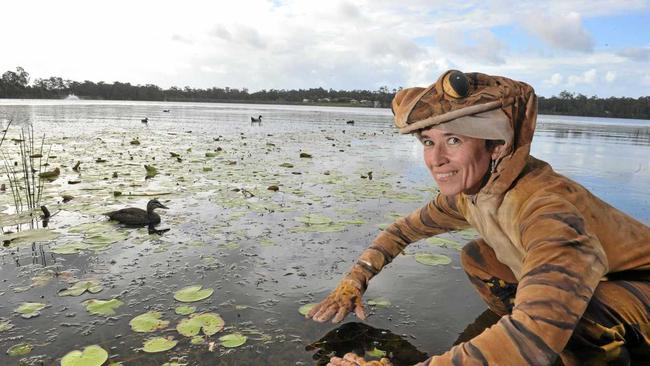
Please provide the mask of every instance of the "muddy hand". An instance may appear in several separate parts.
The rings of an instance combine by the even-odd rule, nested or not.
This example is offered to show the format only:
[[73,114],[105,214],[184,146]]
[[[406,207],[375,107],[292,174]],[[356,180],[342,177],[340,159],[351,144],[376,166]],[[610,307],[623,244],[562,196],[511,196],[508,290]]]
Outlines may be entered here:
[[387,358],[383,358],[380,360],[367,361],[363,358],[353,353],[348,353],[342,358],[336,357],[332,357],[327,365],[328,366],[392,366],[392,363]]
[[332,319],[332,323],[338,323],[343,320],[348,313],[354,311],[358,318],[365,321],[366,317],[362,301],[362,297],[363,293],[362,288],[356,281],[348,279],[344,279],[327,297],[313,308],[306,316],[318,322],[324,322]]

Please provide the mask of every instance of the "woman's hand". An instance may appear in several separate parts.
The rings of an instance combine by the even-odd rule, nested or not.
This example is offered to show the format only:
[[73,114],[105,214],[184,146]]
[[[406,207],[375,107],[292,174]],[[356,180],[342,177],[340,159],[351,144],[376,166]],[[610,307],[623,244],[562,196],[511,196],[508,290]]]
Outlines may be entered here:
[[392,366],[392,363],[387,358],[383,358],[380,360],[367,361],[363,358],[353,353],[346,353],[343,358],[336,357],[332,357],[327,365],[328,366]]
[[363,286],[354,280],[347,278],[340,282],[338,286],[322,301],[311,309],[311,311],[305,316],[319,322],[324,322],[332,319],[332,323],[338,323],[344,319],[349,312],[354,311],[357,317],[362,320],[366,319],[365,311],[362,302]]

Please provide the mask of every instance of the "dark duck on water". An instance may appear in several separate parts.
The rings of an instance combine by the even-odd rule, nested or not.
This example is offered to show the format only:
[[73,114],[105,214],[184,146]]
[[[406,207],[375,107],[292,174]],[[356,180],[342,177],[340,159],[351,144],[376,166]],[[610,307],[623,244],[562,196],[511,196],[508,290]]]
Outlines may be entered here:
[[169,208],[165,206],[156,199],[153,199],[148,202],[146,211],[142,209],[131,207],[105,213],[104,215],[108,216],[110,220],[118,221],[119,223],[131,226],[152,226],[161,223],[161,217],[153,211],[157,208],[167,209]]

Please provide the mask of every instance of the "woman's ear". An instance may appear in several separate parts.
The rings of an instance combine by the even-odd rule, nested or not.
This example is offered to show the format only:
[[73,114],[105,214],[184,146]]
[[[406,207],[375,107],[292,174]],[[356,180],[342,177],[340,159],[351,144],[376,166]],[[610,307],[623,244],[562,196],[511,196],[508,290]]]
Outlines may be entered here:
[[506,145],[500,141],[498,141],[498,143],[491,144],[491,152],[490,150],[492,160],[496,160],[501,156],[504,151],[506,147]]

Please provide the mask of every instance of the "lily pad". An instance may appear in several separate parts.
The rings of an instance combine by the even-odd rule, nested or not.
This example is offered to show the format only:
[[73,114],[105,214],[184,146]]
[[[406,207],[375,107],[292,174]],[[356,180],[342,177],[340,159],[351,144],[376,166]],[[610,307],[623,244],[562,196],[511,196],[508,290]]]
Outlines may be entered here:
[[366,355],[369,356],[378,358],[385,357],[387,353],[387,352],[382,350],[375,347],[371,350],[365,352]]
[[445,255],[428,253],[416,253],[415,258],[417,262],[422,264],[431,266],[440,265],[446,265],[451,263],[451,258]]
[[317,303],[309,303],[301,306],[300,307],[298,310],[300,314],[306,316],[316,304]]
[[103,364],[108,358],[108,352],[101,347],[97,345],[91,345],[84,348],[83,351],[74,350],[66,354],[61,360],[61,366],[99,366]]
[[204,313],[202,314],[197,314],[192,316],[188,319],[184,319],[180,321],[176,328],[179,333],[185,336],[190,337],[198,335],[202,329],[205,335],[210,336],[222,330],[225,324],[224,320],[217,314],[213,313]]
[[117,299],[105,300],[90,299],[83,302],[86,306],[87,311],[94,315],[109,316],[115,314],[115,310],[123,304],[123,302]]
[[33,348],[32,344],[26,343],[21,343],[11,347],[7,350],[7,354],[12,357],[25,355],[31,352]]
[[322,225],[332,223],[333,220],[325,216],[317,214],[307,214],[304,216],[294,218],[295,221],[301,222],[310,225]]
[[209,297],[213,294],[214,290],[210,288],[202,289],[202,285],[192,285],[194,286],[189,286],[177,291],[174,295],[175,299],[182,302],[194,302],[199,301],[205,299]]
[[162,329],[168,326],[169,321],[162,320],[160,319],[162,315],[159,311],[150,311],[149,312],[139,315],[132,319],[129,323],[133,331],[138,332],[152,332],[156,330]]
[[196,345],[200,345],[205,343],[205,339],[203,337],[199,336],[193,336],[190,341],[191,344]]
[[471,240],[475,239],[479,237],[479,233],[474,229],[467,229],[465,230],[459,231],[458,233],[461,237],[462,238],[466,240]]
[[89,249],[89,245],[84,243],[79,243],[71,242],[52,248],[50,251],[57,254],[76,254],[83,250]]
[[220,341],[222,346],[228,348],[234,348],[238,347],[242,345],[247,342],[247,337],[239,333],[232,333],[234,334],[230,334],[220,337],[219,340]]
[[143,351],[148,353],[152,353],[163,352],[168,350],[174,347],[178,342],[172,338],[154,337],[146,340],[143,347]]
[[459,250],[462,249],[462,245],[459,243],[453,240],[445,238],[439,237],[432,237],[427,239],[426,238],[426,242],[433,245],[449,248],[455,249]]
[[158,172],[157,168],[151,165],[144,165],[146,172],[146,178],[152,178],[158,174]]
[[59,296],[79,296],[87,291],[94,294],[100,292],[103,288],[103,287],[98,280],[88,280],[82,281],[77,282],[72,286],[70,288],[59,291]]
[[391,305],[391,302],[387,300],[383,299],[372,299],[367,301],[368,305],[380,307],[387,307]]
[[6,246],[13,247],[23,245],[31,244],[35,242],[47,241],[52,240],[58,237],[59,233],[49,229],[32,229],[30,230],[25,230],[13,233],[0,236],[0,241]]
[[179,306],[175,308],[175,313],[179,315],[188,315],[193,313],[196,311],[196,307],[192,306]]
[[43,303],[27,302],[20,305],[15,311],[21,314],[22,318],[31,318],[40,315],[40,311],[47,306]]
[[0,321],[0,332],[2,332],[10,330],[14,328],[14,326],[10,321],[6,320],[7,321]]

